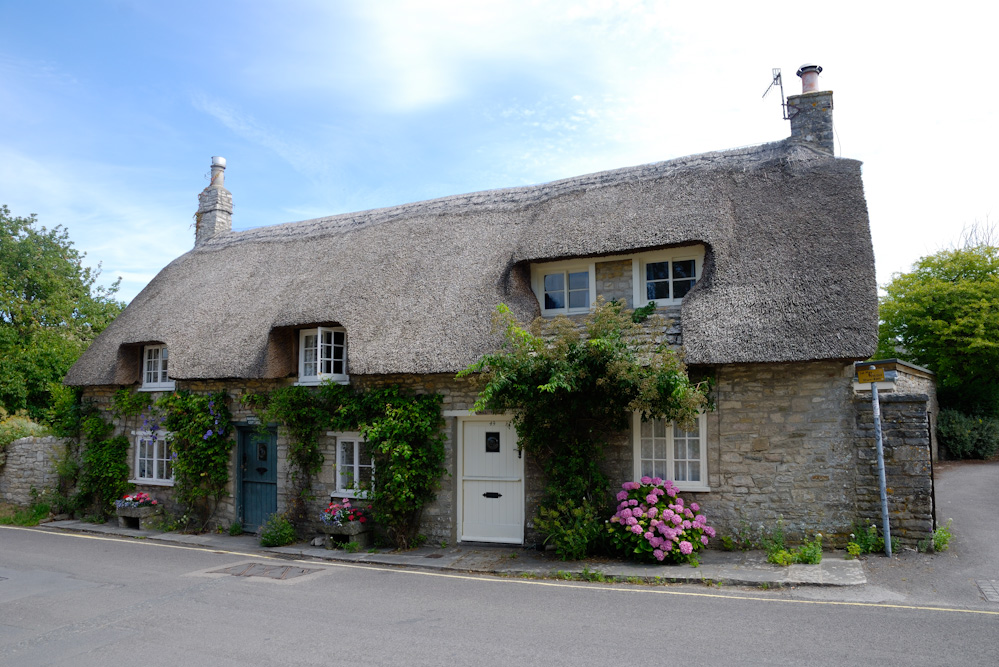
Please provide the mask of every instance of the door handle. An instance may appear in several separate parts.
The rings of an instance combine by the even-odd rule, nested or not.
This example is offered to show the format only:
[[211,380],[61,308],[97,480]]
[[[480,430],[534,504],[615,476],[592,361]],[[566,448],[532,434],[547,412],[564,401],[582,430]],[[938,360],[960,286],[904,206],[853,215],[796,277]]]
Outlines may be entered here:
[[503,495],[497,492],[485,492],[487,493],[483,493],[483,497],[488,498],[497,499],[495,498],[499,498]]
[[266,467],[258,467],[257,466],[256,471],[261,475],[265,474],[268,470]]

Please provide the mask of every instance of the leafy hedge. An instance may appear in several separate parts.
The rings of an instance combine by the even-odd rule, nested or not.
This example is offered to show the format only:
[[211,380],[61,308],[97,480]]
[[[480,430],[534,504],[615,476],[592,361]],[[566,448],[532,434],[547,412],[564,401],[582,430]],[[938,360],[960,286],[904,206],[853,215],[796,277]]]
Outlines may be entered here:
[[999,451],[999,419],[982,416],[969,416],[955,410],[945,409],[940,412],[937,423],[937,432],[940,444],[945,448],[950,457],[959,459],[968,458],[988,459]]

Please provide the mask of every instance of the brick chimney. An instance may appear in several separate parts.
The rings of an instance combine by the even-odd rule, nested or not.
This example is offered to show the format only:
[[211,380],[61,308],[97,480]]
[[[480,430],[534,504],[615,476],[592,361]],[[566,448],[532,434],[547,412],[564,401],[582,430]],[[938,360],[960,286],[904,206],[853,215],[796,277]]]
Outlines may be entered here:
[[212,157],[211,174],[211,183],[199,194],[199,206],[195,217],[196,221],[196,231],[195,248],[218,234],[232,231],[232,195],[224,186],[224,172],[226,165],[226,160],[221,157]]
[[832,91],[819,91],[818,75],[823,71],[821,66],[807,64],[801,66],[796,73],[802,79],[802,94],[787,97],[787,109],[791,124],[791,140],[808,144],[831,155],[834,153],[834,140],[832,118],[833,103]]

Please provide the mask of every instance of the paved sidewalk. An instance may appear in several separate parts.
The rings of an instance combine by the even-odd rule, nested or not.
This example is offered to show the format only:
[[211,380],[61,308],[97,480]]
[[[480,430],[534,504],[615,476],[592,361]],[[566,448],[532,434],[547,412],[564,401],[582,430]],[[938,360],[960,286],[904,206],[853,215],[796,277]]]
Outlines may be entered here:
[[654,583],[703,583],[768,587],[801,586],[859,586],[867,583],[862,562],[843,559],[842,552],[826,552],[820,564],[780,567],[767,563],[763,551],[729,552],[710,550],[701,552],[701,566],[636,564],[606,559],[565,562],[531,549],[485,545],[460,545],[441,548],[423,547],[402,552],[385,549],[357,553],[311,546],[307,542],[279,548],[263,548],[255,535],[230,536],[223,534],[192,535],[145,530],[124,529],[112,524],[97,524],[68,520],[42,524],[42,528],[152,540],[180,545],[197,546],[241,555],[307,559],[515,577],[571,578],[565,574],[595,579],[600,577]]

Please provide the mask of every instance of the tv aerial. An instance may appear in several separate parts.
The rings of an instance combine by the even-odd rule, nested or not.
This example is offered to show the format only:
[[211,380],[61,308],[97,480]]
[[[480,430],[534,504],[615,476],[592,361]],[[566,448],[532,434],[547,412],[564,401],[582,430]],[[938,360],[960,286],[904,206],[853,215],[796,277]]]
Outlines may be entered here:
[[783,88],[781,70],[780,68],[772,68],[772,81],[762,96],[764,99],[775,86],[779,87],[781,96],[781,103],[783,119],[785,120],[789,120]]

